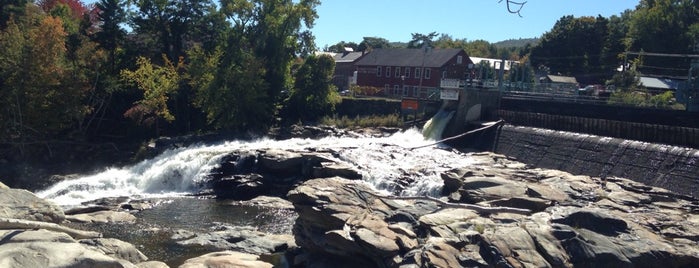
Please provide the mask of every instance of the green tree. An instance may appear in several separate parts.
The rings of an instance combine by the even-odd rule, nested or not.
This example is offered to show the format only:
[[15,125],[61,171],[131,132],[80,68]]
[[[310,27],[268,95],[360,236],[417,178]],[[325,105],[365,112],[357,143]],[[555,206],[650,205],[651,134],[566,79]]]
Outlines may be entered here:
[[124,115],[136,121],[137,123],[149,126],[155,125],[156,135],[159,135],[159,122],[161,118],[169,122],[175,120],[168,107],[168,100],[176,91],[178,87],[180,78],[177,69],[182,67],[180,61],[176,66],[163,55],[164,66],[153,65],[150,60],[144,57],[139,57],[137,61],[138,68],[135,70],[122,70],[121,75],[126,82],[133,84],[138,88],[143,91],[143,98],[135,103],[132,108],[126,111]]
[[184,45],[189,42],[198,42],[202,37],[198,35],[197,29],[205,22],[206,15],[212,10],[214,5],[211,0],[135,0],[134,2],[137,10],[131,19],[135,32],[153,37],[158,41],[154,44],[160,49],[160,54],[165,54],[172,61],[176,61],[179,57],[184,56],[187,47]]
[[24,15],[25,7],[29,1],[25,0],[0,0],[0,30],[6,27],[8,21],[13,17],[19,17]]
[[439,35],[435,32],[433,32],[426,34],[416,33],[412,33],[412,37],[411,41],[408,42],[407,48],[422,48],[423,46],[434,47],[433,42],[434,44],[434,37],[435,38]]
[[390,43],[387,39],[378,37],[364,37],[362,42],[358,45],[358,50],[363,51],[364,51],[375,49],[386,48],[390,48],[392,47]]
[[295,86],[289,97],[288,106],[290,112],[290,116],[306,120],[316,120],[333,112],[336,104],[340,102],[341,99],[335,87],[332,83],[335,65],[334,60],[329,56],[323,55],[321,56],[309,56],[296,73]]
[[117,61],[117,52],[125,36],[125,30],[121,28],[121,24],[126,22],[126,13],[123,7],[125,4],[125,0],[101,0],[95,4],[97,9],[97,13],[99,24],[99,29],[95,36],[95,40],[109,53],[110,72],[113,73],[116,71]]
[[[265,87],[256,90],[266,90],[263,96],[268,99],[259,103],[258,110],[269,111],[273,114],[282,98],[280,92],[289,91],[292,82],[291,71],[292,64],[299,55],[303,56],[315,48],[312,35],[310,31],[317,16],[314,8],[321,3],[317,0],[303,0],[299,1],[285,0],[224,0],[221,4],[224,13],[233,24],[233,29],[230,35],[235,39],[228,42],[224,54],[232,56],[241,54],[240,49],[244,52],[251,51],[254,59],[243,59],[256,63],[261,63]],[[233,47],[229,44],[238,44]]]
[[354,51],[359,51],[359,46],[358,44],[354,42],[349,42],[341,41],[337,43],[322,50],[329,52],[341,53],[345,52],[345,48],[350,48]]
[[[188,67],[189,80],[196,93],[193,103],[204,112],[208,123],[215,129],[234,132],[252,130],[263,130],[270,125],[275,111],[267,108],[269,99],[266,93],[267,84],[264,80],[264,65],[249,52],[237,50],[240,53],[232,53],[233,49],[225,46],[211,53],[206,53],[199,47],[192,48],[188,54],[191,62]],[[228,46],[237,47],[237,43],[231,42]],[[232,42],[238,38],[232,37]]]
[[596,17],[584,17],[576,18],[571,15],[560,18],[551,30],[543,35],[538,46],[533,48],[531,57],[533,65],[547,65],[553,73],[575,76],[583,83],[600,83],[612,75],[618,61],[612,57],[613,62],[602,62],[610,59],[603,54],[603,50],[608,43],[608,19],[600,16]]
[[[629,31],[627,37],[629,51],[642,51],[658,53],[687,54],[694,53],[693,48],[697,41],[697,30],[691,29],[699,29],[699,2],[687,0],[642,0],[631,16],[629,24]],[[640,72],[664,75],[686,75],[690,61],[686,58],[650,57],[644,59],[643,65],[638,66]]]

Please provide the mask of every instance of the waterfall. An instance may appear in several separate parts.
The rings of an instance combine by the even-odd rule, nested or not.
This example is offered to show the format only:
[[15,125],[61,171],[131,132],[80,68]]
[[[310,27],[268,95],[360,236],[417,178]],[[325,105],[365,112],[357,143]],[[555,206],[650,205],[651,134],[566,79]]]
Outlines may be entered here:
[[397,187],[399,180],[412,182],[409,186],[400,187],[402,195],[422,195],[437,196],[440,192],[443,184],[440,176],[441,172],[454,168],[470,165],[473,160],[466,155],[455,151],[427,148],[416,150],[408,149],[417,146],[431,144],[433,140],[425,139],[417,129],[413,128],[387,137],[378,138],[372,137],[331,137],[319,139],[296,139],[282,140],[262,139],[254,141],[230,141],[212,145],[198,145],[169,150],[151,159],[145,160],[132,166],[107,168],[103,171],[73,179],[60,182],[43,191],[37,193],[40,197],[50,199],[62,206],[74,206],[86,201],[107,197],[129,196],[148,197],[166,197],[197,193],[210,172],[219,165],[220,159],[232,152],[249,152],[253,153],[270,149],[300,151],[332,150],[336,161],[348,164],[358,169],[366,182],[379,190],[394,191]]
[[427,121],[423,127],[422,133],[425,138],[433,140],[438,140],[442,139],[442,135],[447,125],[453,116],[456,111],[450,111],[442,108],[430,119]]

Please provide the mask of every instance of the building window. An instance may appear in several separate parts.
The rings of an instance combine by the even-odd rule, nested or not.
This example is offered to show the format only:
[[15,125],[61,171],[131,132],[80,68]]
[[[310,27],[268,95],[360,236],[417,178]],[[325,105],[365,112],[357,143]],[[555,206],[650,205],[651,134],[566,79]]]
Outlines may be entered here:
[[401,69],[400,67],[396,67],[395,70],[395,77],[397,78],[401,76]]
[[443,79],[446,78],[447,71],[443,71],[442,74],[441,78]]
[[389,66],[390,67],[386,67],[386,77],[391,77],[391,67]]
[[414,97],[418,97],[419,95],[419,93],[417,87],[413,88],[413,95]]
[[405,67],[405,77],[408,78],[410,77],[410,67]]
[[428,68],[424,70],[425,79],[430,79],[431,75],[431,70],[432,69]]
[[390,86],[389,84],[385,84],[384,87],[384,93],[385,95],[389,95],[391,93],[390,90]]
[[380,77],[382,74],[382,68],[381,66],[377,66],[377,70],[376,71],[377,77]]
[[419,68],[415,68],[415,72],[413,73],[415,73],[414,77],[416,78],[420,78],[421,73],[421,69]]
[[394,85],[393,94],[394,95],[399,95],[400,93],[399,85]]
[[463,56],[459,56],[461,55],[457,56],[457,64],[462,64],[463,62]]
[[404,84],[403,89],[403,95],[407,95],[408,90],[409,92],[410,86],[405,86]]

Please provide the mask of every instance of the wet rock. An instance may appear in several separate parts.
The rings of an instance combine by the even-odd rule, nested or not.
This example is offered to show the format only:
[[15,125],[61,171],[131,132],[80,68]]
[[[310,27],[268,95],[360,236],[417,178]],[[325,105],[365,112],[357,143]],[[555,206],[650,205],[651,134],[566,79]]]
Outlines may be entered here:
[[246,175],[237,175],[227,178],[223,178],[213,182],[213,188],[216,198],[242,200],[248,200],[265,193],[269,187],[265,183],[264,178],[258,174],[250,174]]
[[263,152],[258,155],[258,160],[260,171],[264,173],[279,174],[286,176],[300,175],[304,159],[303,155],[299,153],[281,150],[272,149]]
[[361,173],[355,168],[346,164],[339,163],[333,162],[320,162],[317,166],[313,167],[313,171],[312,178],[319,178],[340,177],[348,179],[352,179],[357,180],[362,178]]
[[47,222],[60,223],[65,219],[65,215],[62,209],[53,203],[40,198],[27,190],[6,188],[4,189],[0,188],[0,218],[8,218]]

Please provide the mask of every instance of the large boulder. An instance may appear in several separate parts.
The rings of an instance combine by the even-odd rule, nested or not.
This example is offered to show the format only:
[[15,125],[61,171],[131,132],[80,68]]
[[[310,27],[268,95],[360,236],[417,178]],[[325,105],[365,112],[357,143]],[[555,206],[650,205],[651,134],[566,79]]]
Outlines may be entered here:
[[136,266],[128,261],[110,256],[99,250],[92,249],[80,243],[69,236],[63,233],[44,230],[0,230],[0,267],[14,268],[37,267],[113,267],[117,268],[132,267]]
[[27,190],[19,189],[12,189],[8,188],[4,189],[0,188],[0,218],[8,218],[47,222],[60,223],[64,221],[65,215],[62,209],[54,203],[40,198]]

